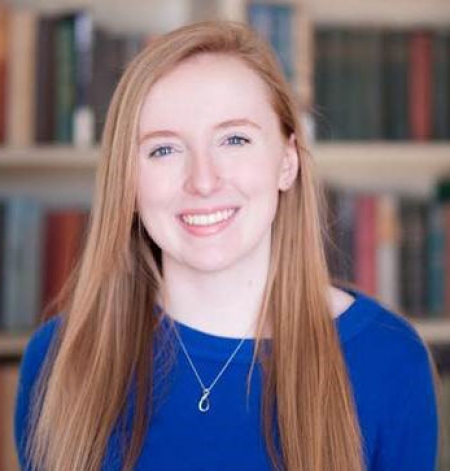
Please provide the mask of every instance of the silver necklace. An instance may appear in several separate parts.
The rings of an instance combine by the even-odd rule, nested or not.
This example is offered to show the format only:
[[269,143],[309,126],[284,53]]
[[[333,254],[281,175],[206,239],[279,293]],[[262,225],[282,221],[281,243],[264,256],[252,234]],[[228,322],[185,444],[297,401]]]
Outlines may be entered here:
[[174,324],[174,329],[179,342],[191,368],[195,375],[201,387],[202,391],[201,396],[198,403],[198,407],[199,411],[203,413],[207,412],[210,408],[210,403],[209,396],[211,391],[218,381],[231,362],[246,339],[247,338],[242,338],[241,340],[220,371],[209,387],[205,386],[189,354],[188,353],[185,345],[181,338],[175,325]]

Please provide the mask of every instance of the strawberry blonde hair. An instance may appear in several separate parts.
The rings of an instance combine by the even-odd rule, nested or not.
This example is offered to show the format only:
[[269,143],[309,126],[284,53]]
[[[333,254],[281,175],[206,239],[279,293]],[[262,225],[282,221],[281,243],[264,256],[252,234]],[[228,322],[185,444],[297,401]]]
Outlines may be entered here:
[[[158,321],[151,313],[162,285],[160,250],[143,229],[136,211],[138,125],[143,101],[154,83],[183,61],[197,54],[227,54],[242,60],[265,82],[285,138],[295,133],[299,158],[299,172],[291,189],[281,193],[273,226],[270,266],[259,320],[253,364],[258,357],[263,367],[263,422],[266,445],[275,469],[291,471],[362,471],[361,438],[352,391],[328,299],[329,276],[324,248],[323,196],[315,177],[314,161],[304,147],[297,104],[270,47],[243,23],[213,21],[188,25],[153,40],[128,66],[115,92],[108,112],[102,140],[95,195],[85,247],[75,270],[59,297],[59,307],[64,314],[36,386],[27,455],[35,468],[50,471],[99,471],[110,435],[117,424],[125,425],[125,416],[132,422],[131,432],[123,431],[124,470],[131,471],[140,453],[145,435],[152,418],[152,384],[154,335]],[[270,355],[261,348],[261,331],[266,322],[271,323],[272,347]],[[275,446],[273,425],[275,420],[279,431],[280,447]],[[127,408],[131,391],[134,395],[134,408]]]

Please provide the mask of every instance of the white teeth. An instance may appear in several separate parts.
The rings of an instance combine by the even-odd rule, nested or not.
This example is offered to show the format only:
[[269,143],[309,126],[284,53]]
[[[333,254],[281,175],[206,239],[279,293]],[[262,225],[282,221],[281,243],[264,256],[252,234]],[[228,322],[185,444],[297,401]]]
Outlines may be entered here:
[[182,220],[189,225],[201,226],[205,226],[215,224],[222,221],[229,219],[236,211],[236,209],[227,209],[229,210],[220,211],[207,215],[182,215]]

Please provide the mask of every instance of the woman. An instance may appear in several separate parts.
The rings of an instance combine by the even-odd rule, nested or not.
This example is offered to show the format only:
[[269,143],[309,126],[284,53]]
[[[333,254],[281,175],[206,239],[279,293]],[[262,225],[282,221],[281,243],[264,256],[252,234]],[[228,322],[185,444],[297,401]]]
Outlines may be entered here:
[[60,314],[40,328],[31,340],[24,355],[16,413],[16,441],[23,468],[28,457],[30,470],[125,470],[276,469],[315,471],[382,470],[433,471],[436,456],[437,420],[431,361],[426,348],[410,324],[358,291],[332,286],[324,256],[321,214],[311,157],[304,149],[295,102],[269,48],[242,24],[211,22],[183,27],[156,40],[131,63],[117,88],[107,116],[89,234],[81,261],[65,292]]

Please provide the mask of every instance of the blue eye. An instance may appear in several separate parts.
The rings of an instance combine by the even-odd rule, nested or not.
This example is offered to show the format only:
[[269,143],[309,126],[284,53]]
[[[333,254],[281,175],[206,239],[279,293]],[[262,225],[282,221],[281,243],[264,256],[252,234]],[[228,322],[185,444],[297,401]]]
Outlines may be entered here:
[[169,146],[161,146],[150,152],[149,157],[163,157],[173,153],[173,147]]
[[231,136],[226,139],[226,142],[230,143],[231,145],[235,145],[242,146],[246,144],[250,143],[250,140],[241,136],[235,135]]

